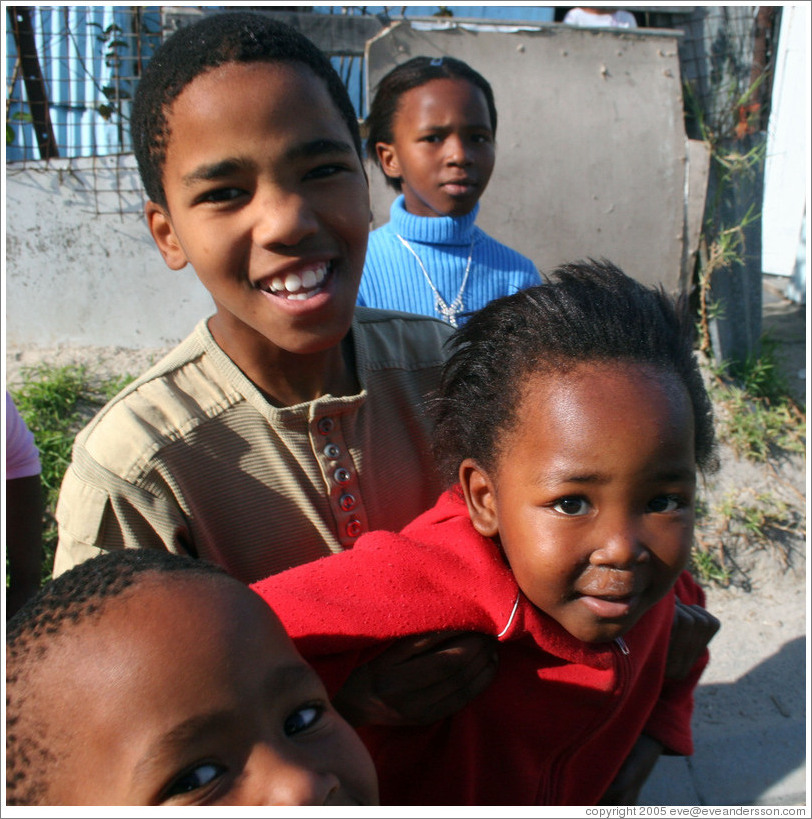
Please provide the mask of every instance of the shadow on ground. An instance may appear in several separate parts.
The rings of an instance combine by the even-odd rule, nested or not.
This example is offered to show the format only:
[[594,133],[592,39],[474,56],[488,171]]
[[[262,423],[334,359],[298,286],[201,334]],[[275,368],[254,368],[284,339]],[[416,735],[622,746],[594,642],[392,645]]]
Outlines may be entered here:
[[733,682],[702,685],[697,689],[694,723],[695,752],[692,757],[662,757],[642,792],[639,805],[796,805],[805,803],[806,783],[806,710],[805,699],[806,639],[798,636]]

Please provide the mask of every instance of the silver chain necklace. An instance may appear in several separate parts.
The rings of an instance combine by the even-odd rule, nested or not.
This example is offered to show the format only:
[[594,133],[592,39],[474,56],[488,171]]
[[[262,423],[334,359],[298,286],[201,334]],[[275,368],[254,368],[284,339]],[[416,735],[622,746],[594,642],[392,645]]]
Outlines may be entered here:
[[426,280],[434,294],[435,300],[435,309],[438,315],[454,327],[458,327],[457,317],[463,310],[463,295],[468,279],[472,261],[474,239],[472,239],[462,283],[455,299],[450,305],[445,302],[430,277],[420,257],[412,247],[401,235],[396,233],[396,236],[417,261]]

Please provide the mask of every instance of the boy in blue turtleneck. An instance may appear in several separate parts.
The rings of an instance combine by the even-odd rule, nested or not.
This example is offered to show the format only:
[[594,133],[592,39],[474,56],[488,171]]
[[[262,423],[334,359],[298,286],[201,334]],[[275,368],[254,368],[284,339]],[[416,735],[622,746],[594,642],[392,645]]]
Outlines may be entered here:
[[494,141],[497,118],[492,89],[487,81],[464,62],[451,58],[416,57],[390,71],[379,85],[368,119],[367,151],[386,176],[387,183],[402,194],[391,205],[390,222],[371,233],[357,304],[436,316],[455,326],[493,299],[540,283],[540,275],[532,261],[488,236],[475,225],[480,199],[492,174],[495,156]]

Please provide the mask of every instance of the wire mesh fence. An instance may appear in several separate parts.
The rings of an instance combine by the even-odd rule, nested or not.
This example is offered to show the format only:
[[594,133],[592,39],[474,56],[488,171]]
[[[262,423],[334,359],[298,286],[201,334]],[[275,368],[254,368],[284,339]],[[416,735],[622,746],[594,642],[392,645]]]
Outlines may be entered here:
[[7,6],[6,67],[6,161],[102,156],[131,151],[127,124],[132,96],[144,66],[161,40],[161,15],[159,7],[75,6],[69,7]]

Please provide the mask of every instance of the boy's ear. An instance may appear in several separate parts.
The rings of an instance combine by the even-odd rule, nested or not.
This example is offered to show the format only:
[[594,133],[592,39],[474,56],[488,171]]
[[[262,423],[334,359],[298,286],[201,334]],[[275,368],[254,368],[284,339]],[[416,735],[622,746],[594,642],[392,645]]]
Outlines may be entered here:
[[166,209],[152,201],[148,201],[145,208],[145,214],[150,232],[168,267],[173,270],[179,270],[186,266],[188,260],[175,233],[170,217]]
[[387,177],[398,179],[402,176],[394,146],[388,143],[378,142],[375,147],[381,168]]
[[469,512],[470,517],[476,531],[485,537],[495,537],[499,532],[495,489],[492,481],[488,474],[472,459],[468,458],[461,463],[459,470],[459,480]]

